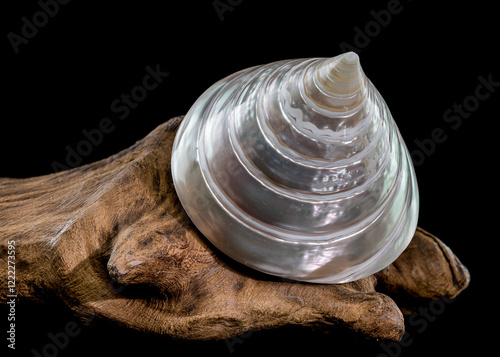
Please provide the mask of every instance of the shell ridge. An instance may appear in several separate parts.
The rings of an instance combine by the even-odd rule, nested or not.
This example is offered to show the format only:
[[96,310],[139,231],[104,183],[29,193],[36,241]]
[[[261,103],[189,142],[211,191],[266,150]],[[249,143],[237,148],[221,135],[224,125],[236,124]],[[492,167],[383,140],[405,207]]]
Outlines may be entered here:
[[356,53],[349,53],[330,58],[311,58],[280,61],[240,71],[217,82],[197,100],[184,119],[176,138],[172,155],[172,174],[179,197],[188,214],[203,235],[222,251],[238,261],[269,274],[318,283],[335,283],[355,280],[371,274],[393,262],[411,240],[418,216],[418,189],[409,153],[385,100],[362,70]]

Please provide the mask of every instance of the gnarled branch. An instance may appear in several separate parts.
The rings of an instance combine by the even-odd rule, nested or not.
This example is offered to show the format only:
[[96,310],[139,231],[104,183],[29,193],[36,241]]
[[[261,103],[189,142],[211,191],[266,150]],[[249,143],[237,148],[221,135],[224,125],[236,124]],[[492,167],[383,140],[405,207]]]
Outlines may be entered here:
[[[387,294],[402,294],[433,299],[442,297],[453,298],[467,286],[470,279],[467,269],[440,240],[419,228],[409,246],[396,262],[377,274],[351,283],[331,285],[302,284],[272,277],[248,269],[223,256],[203,238],[189,220],[177,199],[170,172],[170,157],[174,136],[182,117],[177,117],[160,126],[132,147],[104,160],[67,171],[28,179],[0,179],[0,258],[7,260],[8,241],[15,241],[16,249],[17,293],[21,298],[43,300],[48,293],[56,295],[81,315],[90,314],[116,321],[132,328],[165,334],[184,339],[218,339],[252,330],[275,328],[283,325],[318,326],[343,325],[368,337],[399,340],[404,332],[404,320],[399,307]],[[5,288],[7,274],[1,273],[0,284]]]

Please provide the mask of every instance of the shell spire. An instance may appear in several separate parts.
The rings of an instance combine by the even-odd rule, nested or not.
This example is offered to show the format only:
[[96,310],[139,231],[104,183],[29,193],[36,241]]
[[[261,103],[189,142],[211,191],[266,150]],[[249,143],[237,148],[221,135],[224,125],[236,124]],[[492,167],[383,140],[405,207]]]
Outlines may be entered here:
[[361,68],[358,55],[352,51],[339,56],[325,60],[323,64],[320,66],[318,76],[319,81],[328,92],[333,94],[342,95],[351,94],[358,90],[362,83],[362,78],[363,74]]
[[292,279],[321,283],[336,283],[354,280],[372,274],[394,261],[409,242],[416,228],[418,205],[418,192],[414,173],[408,153],[384,100],[362,71],[358,55],[351,52],[331,58],[313,58],[277,62],[241,71],[216,83],[201,96],[185,117],[175,140],[172,158],[173,180],[182,204],[199,230],[222,251],[238,261],[264,272]]

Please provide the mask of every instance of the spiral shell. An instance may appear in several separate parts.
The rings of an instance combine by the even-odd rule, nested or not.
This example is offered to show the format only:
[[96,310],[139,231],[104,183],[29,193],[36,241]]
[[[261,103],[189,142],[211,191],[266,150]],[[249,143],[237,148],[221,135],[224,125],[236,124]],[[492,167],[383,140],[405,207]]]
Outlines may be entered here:
[[407,246],[415,231],[418,213],[418,191],[413,167],[406,147],[384,100],[362,71],[358,56],[351,52],[334,57],[288,60],[250,68],[231,75],[214,84],[194,104],[182,122],[175,139],[172,156],[172,171],[174,184],[182,205],[200,232],[220,250],[239,262],[266,273],[290,279],[319,283],[340,283],[355,280],[372,274],[391,264]]

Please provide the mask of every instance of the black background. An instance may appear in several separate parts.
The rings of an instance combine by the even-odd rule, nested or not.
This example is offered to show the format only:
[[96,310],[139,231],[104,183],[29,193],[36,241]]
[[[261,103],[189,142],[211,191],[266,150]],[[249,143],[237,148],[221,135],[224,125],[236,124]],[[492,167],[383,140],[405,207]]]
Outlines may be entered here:
[[[58,13],[15,53],[7,35],[11,32],[21,34],[23,15],[30,19],[41,7],[34,0],[2,4],[2,93],[0,141],[0,177],[28,177],[52,173],[54,160],[65,164],[66,146],[74,146],[83,139],[82,130],[97,128],[104,117],[111,118],[117,127],[83,159],[82,164],[99,160],[128,147],[171,117],[184,114],[203,91],[220,78],[247,67],[284,59],[311,57],[331,57],[343,52],[342,43],[358,47],[363,69],[385,98],[410,151],[419,149],[417,141],[427,141],[435,129],[440,128],[446,137],[416,167],[421,199],[419,225],[442,239],[471,271],[472,285],[421,332],[409,326],[412,343],[395,354],[403,356],[486,355],[497,340],[490,324],[497,315],[493,279],[496,233],[491,227],[498,212],[496,141],[500,88],[480,103],[455,129],[443,119],[444,113],[475,93],[479,76],[500,81],[500,73],[495,52],[498,46],[498,10],[473,2],[432,2],[401,0],[398,14],[393,14],[386,26],[374,25],[375,13],[387,8],[390,1],[353,2],[312,1],[220,1],[233,4],[232,9],[219,16],[212,1],[137,2],[113,1],[101,2],[73,1],[59,7]],[[96,355],[143,355],[167,356],[179,353],[231,355],[225,341],[195,342],[173,341],[165,337],[148,335],[101,323],[93,327],[87,327],[57,356]],[[375,356],[384,352],[379,343],[362,341],[355,336],[288,328],[273,331],[255,332],[234,346],[233,356],[249,354],[280,355],[324,354],[334,356]],[[17,346],[27,357],[31,348],[39,349],[48,342],[47,333],[61,331],[72,316],[55,302],[49,305],[18,304]],[[110,104],[142,81],[147,65],[157,66],[171,74],[122,121],[110,109]],[[356,37],[357,29],[372,36],[364,42]],[[2,336],[2,348],[8,343]]]

